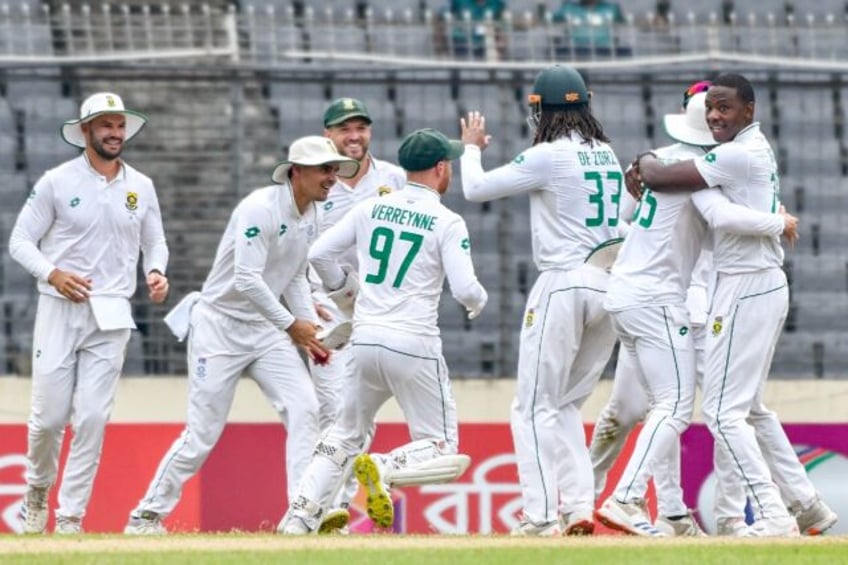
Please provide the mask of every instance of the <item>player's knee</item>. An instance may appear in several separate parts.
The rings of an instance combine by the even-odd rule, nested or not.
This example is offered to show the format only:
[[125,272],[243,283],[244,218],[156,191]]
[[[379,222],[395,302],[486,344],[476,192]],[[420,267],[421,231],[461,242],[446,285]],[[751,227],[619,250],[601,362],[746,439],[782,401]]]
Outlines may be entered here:
[[63,414],[44,414],[37,416],[31,415],[28,422],[29,432],[36,435],[47,434],[53,435],[61,433],[64,429],[68,422],[68,417]]
[[109,419],[108,415],[101,413],[93,412],[89,412],[79,416],[74,424],[74,434],[102,434]]

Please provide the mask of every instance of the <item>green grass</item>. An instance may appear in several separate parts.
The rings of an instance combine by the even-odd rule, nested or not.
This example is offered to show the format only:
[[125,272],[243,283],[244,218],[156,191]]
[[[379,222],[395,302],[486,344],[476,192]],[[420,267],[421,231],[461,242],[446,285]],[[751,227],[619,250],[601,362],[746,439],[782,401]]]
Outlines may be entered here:
[[564,563],[571,565],[641,564],[652,565],[718,564],[722,565],[840,563],[848,556],[848,537],[797,540],[753,541],[720,539],[696,540],[648,540],[618,537],[539,539],[516,539],[503,536],[375,536],[284,538],[268,535],[186,535],[155,539],[142,539],[117,536],[84,536],[77,539],[0,537],[0,561],[1,565],[92,564],[150,565],[211,564],[215,565],[234,564],[294,563],[340,565],[409,565],[441,563],[474,565]]

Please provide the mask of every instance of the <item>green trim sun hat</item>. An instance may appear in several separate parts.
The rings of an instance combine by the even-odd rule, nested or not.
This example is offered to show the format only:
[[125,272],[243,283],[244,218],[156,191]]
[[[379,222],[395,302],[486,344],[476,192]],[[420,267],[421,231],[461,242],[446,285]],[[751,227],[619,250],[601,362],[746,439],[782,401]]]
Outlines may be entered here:
[[339,165],[338,177],[345,178],[350,178],[356,175],[359,169],[359,162],[351,158],[341,155],[331,139],[321,136],[305,136],[294,141],[289,148],[287,159],[277,164],[272,174],[272,179],[275,183],[282,184],[286,183],[288,179],[288,173],[292,165],[311,166],[317,166],[335,163]]
[[65,142],[80,148],[85,148],[86,140],[82,130],[81,125],[90,121],[99,116],[109,114],[121,114],[125,116],[126,121],[124,142],[128,142],[144,128],[147,120],[146,116],[138,112],[126,109],[120,96],[110,92],[98,92],[84,100],[80,108],[80,118],[66,121],[62,126],[60,131]]
[[676,141],[690,145],[706,147],[717,145],[709,128],[706,121],[706,108],[705,104],[706,92],[701,92],[696,94],[689,99],[684,113],[666,114],[663,121],[665,130],[669,137]]

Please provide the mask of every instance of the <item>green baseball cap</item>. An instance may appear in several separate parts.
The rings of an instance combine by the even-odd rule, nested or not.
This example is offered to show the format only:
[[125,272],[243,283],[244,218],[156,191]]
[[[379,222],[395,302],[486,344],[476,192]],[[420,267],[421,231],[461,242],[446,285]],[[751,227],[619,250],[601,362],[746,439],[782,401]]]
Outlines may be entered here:
[[352,118],[361,118],[365,120],[370,124],[372,120],[365,105],[362,101],[352,98],[338,98],[331,103],[324,113],[324,126],[327,127],[338,125]]
[[398,151],[398,162],[403,169],[412,172],[427,170],[433,167],[440,161],[458,159],[464,152],[464,146],[461,141],[448,139],[443,133],[431,128],[423,128],[410,133],[402,142]]

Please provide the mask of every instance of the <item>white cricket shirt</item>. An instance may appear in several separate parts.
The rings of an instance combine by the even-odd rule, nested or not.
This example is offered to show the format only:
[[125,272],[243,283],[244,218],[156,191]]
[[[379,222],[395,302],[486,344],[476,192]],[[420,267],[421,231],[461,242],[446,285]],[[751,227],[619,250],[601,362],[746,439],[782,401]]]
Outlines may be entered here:
[[[644,193],[633,215],[629,230],[612,270],[604,305],[607,310],[615,311],[648,305],[656,306],[681,304],[685,302],[693,268],[700,254],[707,227],[692,201],[691,193],[658,193],[648,189]],[[705,152],[700,148],[678,143],[655,150],[656,156],[666,162],[671,162],[703,156]]]
[[[760,130],[759,123],[755,122],[738,133],[732,141],[719,145],[704,157],[695,160],[695,164],[701,176],[708,185],[720,188],[722,193],[732,202],[764,213],[776,213],[779,207],[779,184],[778,167],[770,144]],[[779,242],[779,235],[739,235],[718,228],[714,236],[714,263],[717,271],[731,274],[749,272],[782,266],[784,254]]]
[[143,255],[143,269],[146,274],[155,269],[165,274],[169,256],[158,201],[152,180],[123,161],[118,175],[109,181],[91,166],[84,154],[47,171],[36,183],[18,217],[10,237],[9,250],[12,257],[37,279],[39,292],[63,298],[47,281],[48,274],[57,268],[92,280],[91,297],[132,298],[136,289],[136,272],[140,251]]
[[360,268],[358,273],[360,286],[354,313],[354,327],[373,326],[423,335],[438,336],[438,306],[446,275],[454,298],[470,310],[487,300],[487,294],[475,274],[470,252],[470,243],[466,224],[461,217],[443,205],[437,192],[421,184],[409,183],[400,191],[361,203],[319,238],[310,251],[308,259],[328,288],[340,288],[345,276],[338,262],[339,253],[355,244]]
[[[297,319],[316,320],[305,275],[307,250],[318,234],[319,214],[315,203],[310,205],[304,214],[300,214],[294,201],[291,185],[287,183],[282,185],[273,185],[255,190],[241,201],[234,210],[218,247],[213,265],[201,291],[201,300],[220,312],[245,321],[260,321],[266,318],[283,331]],[[281,294],[285,298],[288,309],[280,302]]]
[[462,189],[469,201],[481,202],[529,192],[533,258],[539,271],[551,269],[574,269],[581,265],[596,246],[617,236],[618,215],[624,177],[615,154],[607,143],[596,142],[590,146],[577,135],[533,146],[517,156],[511,163],[487,172],[482,170],[480,149],[474,145],[467,145],[461,160]]
[[[368,170],[357,183],[355,187],[350,187],[340,178],[332,188],[326,201],[321,204],[323,211],[320,228],[321,233],[335,224],[357,204],[373,197],[383,196],[402,189],[406,183],[406,175],[403,169],[391,163],[374,158],[369,154],[368,158],[370,165]],[[352,248],[342,255],[341,263],[356,270],[356,253]]]

